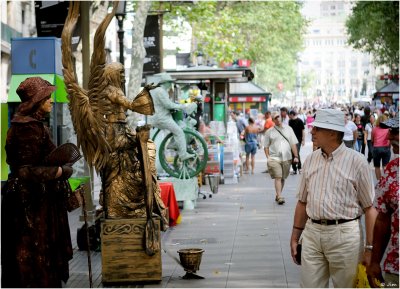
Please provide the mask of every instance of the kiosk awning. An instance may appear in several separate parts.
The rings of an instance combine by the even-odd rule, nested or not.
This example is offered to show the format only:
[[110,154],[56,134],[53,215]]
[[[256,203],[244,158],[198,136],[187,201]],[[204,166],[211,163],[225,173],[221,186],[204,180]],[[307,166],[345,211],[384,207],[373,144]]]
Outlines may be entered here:
[[248,82],[246,83],[230,83],[229,90],[229,102],[265,102],[270,98],[271,94],[267,92],[262,88],[258,86],[252,82]]
[[398,98],[399,90],[399,86],[397,82],[394,81],[390,83],[383,87],[378,91],[374,94],[374,97],[393,97],[397,95]]
[[[218,69],[205,66],[197,67],[180,70],[173,70],[165,71],[173,78],[179,80],[194,80],[227,79],[241,79],[245,76],[244,73],[245,70],[241,69],[240,70],[236,70]],[[247,82],[247,77],[246,80]]]

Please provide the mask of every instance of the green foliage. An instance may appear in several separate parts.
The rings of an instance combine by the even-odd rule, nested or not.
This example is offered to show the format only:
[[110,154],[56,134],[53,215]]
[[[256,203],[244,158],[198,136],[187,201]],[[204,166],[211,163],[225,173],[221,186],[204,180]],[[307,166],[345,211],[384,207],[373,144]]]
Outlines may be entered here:
[[346,23],[349,36],[348,43],[358,50],[372,54],[377,65],[386,65],[392,68],[398,67],[399,59],[399,1],[373,1],[363,2],[357,2],[353,9],[353,13]]
[[218,63],[222,62],[231,62],[236,59],[250,59],[253,63],[256,74],[256,82],[261,86],[271,91],[275,90],[277,81],[283,81],[286,89],[293,89],[295,80],[296,53],[302,50],[303,40],[303,35],[307,23],[300,13],[300,2],[290,1],[197,1],[195,2],[172,2],[171,13],[164,14],[164,22],[174,30],[178,32],[182,25],[182,21],[187,21],[191,26],[195,44],[193,50],[202,51],[207,57],[212,58]]

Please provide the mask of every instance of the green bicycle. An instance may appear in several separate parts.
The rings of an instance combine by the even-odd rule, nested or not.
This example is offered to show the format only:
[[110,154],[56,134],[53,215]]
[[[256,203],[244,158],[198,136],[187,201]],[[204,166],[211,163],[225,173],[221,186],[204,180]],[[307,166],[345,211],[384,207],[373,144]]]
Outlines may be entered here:
[[[160,163],[162,167],[170,176],[181,179],[188,179],[197,176],[206,166],[208,158],[208,154],[207,145],[203,137],[194,129],[191,117],[183,118],[183,114],[182,111],[173,111],[173,117],[175,121],[185,124],[183,129],[187,146],[187,152],[194,155],[194,157],[183,161],[179,158],[173,133],[168,133],[165,138],[161,141],[158,154]],[[161,130],[157,128],[155,133],[152,138],[154,142],[160,134]]]

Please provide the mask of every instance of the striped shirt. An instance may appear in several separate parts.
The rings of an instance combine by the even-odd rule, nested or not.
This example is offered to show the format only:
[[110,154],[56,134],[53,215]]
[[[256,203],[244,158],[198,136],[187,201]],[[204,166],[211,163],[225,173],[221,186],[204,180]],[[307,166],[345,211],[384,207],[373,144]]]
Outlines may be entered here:
[[[270,158],[276,160],[280,161],[284,161],[291,160],[292,158],[291,145],[299,143],[294,133],[293,129],[289,126],[283,125],[280,127],[275,126],[272,128],[268,129],[265,135],[264,143],[264,147],[269,148],[269,154]],[[277,131],[278,129],[286,138],[286,139]]]
[[368,163],[362,154],[348,148],[342,143],[329,157],[319,149],[313,152],[305,161],[303,166],[303,170],[297,196],[298,200],[307,203],[306,210],[308,217],[318,220],[323,219],[333,220],[342,219],[353,219],[363,214],[363,209],[372,206],[375,194],[372,175]]

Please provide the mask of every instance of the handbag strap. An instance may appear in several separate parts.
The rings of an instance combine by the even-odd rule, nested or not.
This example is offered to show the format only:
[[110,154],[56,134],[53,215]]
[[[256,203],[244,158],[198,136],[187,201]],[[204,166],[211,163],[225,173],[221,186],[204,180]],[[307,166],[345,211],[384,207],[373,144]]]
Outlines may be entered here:
[[290,142],[289,141],[280,130],[275,127],[277,126],[274,126],[274,127],[284,138],[289,144],[290,146]]
[[273,127],[283,136],[281,137],[285,137],[284,138],[288,143],[290,147],[292,155],[293,158],[295,154],[294,153],[292,149],[292,147],[289,141],[280,130],[276,128],[276,126]]

